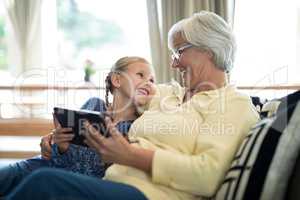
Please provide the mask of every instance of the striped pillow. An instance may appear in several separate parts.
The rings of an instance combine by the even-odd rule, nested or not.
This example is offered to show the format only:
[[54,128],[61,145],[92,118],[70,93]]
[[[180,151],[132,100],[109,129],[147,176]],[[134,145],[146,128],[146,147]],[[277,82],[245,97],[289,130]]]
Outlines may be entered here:
[[228,172],[218,192],[212,199],[219,200],[232,200],[275,199],[283,199],[288,182],[289,177],[296,161],[300,147],[300,137],[297,135],[300,129],[300,103],[285,107],[287,108],[275,116],[270,118],[266,118],[262,120],[252,129],[244,140],[236,155]]

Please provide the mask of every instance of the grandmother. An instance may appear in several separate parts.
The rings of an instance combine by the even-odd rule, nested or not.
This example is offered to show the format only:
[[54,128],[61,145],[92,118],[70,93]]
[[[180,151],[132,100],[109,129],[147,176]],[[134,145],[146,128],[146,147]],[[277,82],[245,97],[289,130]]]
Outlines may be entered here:
[[187,199],[192,200],[214,195],[223,179],[238,147],[252,125],[258,120],[258,116],[248,96],[240,93],[227,80],[227,76],[231,71],[233,64],[236,44],[231,29],[225,21],[214,13],[202,11],[175,24],[169,32],[169,46],[173,54],[172,67],[181,71],[184,87],[180,87],[176,82],[169,85],[159,85],[156,96],[151,102],[147,111],[132,124],[129,134],[131,139],[135,139],[138,143],[128,143],[117,131],[113,124],[107,119],[107,125],[111,133],[111,138],[103,138],[89,123],[85,123],[89,131],[86,135],[86,143],[97,151],[105,161],[114,163],[107,171],[104,180],[52,169],[45,169],[34,173],[19,186],[8,199],[97,199],[105,200],[120,199],[155,200],[162,199],[166,200]]

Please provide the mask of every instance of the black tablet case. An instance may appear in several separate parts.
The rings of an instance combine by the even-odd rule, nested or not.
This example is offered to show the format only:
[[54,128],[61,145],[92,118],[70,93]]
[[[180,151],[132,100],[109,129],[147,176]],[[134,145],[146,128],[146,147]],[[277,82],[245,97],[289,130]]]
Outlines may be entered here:
[[54,114],[60,124],[63,128],[72,128],[72,132],[76,135],[75,136],[71,142],[72,143],[77,145],[88,146],[83,142],[84,138],[83,134],[86,130],[83,124],[85,120],[89,121],[93,126],[96,129],[102,134],[107,137],[108,137],[108,133],[105,124],[104,120],[105,114],[100,112],[87,110],[73,110],[65,108],[55,107],[54,108]]

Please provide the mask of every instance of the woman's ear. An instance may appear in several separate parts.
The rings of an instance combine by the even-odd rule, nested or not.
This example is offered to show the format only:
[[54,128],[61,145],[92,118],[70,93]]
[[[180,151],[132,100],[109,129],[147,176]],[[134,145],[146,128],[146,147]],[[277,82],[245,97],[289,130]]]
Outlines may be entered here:
[[120,77],[120,75],[116,73],[113,73],[111,76],[111,81],[113,88],[119,88],[121,84]]

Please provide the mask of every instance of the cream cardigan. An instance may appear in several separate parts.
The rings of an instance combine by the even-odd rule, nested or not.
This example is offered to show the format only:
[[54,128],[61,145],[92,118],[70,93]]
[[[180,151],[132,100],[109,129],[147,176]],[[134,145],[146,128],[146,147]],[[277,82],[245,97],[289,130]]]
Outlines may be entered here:
[[133,137],[139,141],[136,145],[142,148],[155,150],[152,166],[152,174],[148,174],[135,168],[114,164],[107,170],[105,178],[106,179],[131,185],[139,189],[146,195],[149,200],[175,200],[179,199],[194,200],[202,196],[212,196],[220,185],[238,147],[252,125],[258,121],[259,117],[248,96],[240,93],[231,85],[215,90],[200,92],[194,95],[189,101],[182,103],[185,90],[176,83],[169,85],[159,85],[156,96],[151,102],[148,110],[133,123],[129,132],[129,136]]

